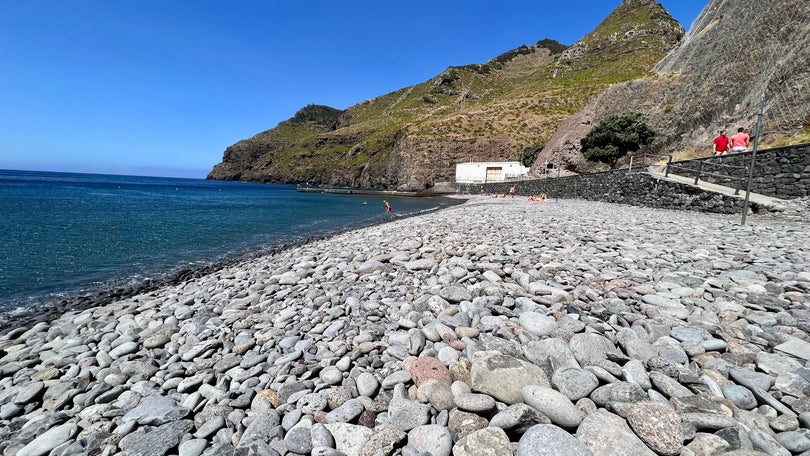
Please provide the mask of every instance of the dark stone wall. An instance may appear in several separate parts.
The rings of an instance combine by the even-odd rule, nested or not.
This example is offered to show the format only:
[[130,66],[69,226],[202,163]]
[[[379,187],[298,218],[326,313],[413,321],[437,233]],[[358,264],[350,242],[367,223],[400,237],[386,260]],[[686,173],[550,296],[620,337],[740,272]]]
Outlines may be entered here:
[[[474,194],[507,194],[512,185],[516,185],[519,198],[544,193],[550,198],[572,198],[651,207],[719,213],[740,213],[743,205],[744,185],[739,197],[735,197],[706,192],[689,185],[659,179],[637,169],[631,171],[619,170],[566,177],[483,184],[458,184],[459,191]],[[810,195],[810,143],[805,145],[766,150],[757,153],[752,191],[770,196],[787,199]],[[753,153],[740,154],[678,162],[673,163],[672,173],[691,176],[699,168],[712,170],[713,174],[702,177],[714,179],[719,184],[734,187],[729,182],[738,182],[743,174],[746,181],[748,172],[738,166],[749,164]],[[749,207],[755,213],[764,212],[768,210],[751,201]],[[728,170],[724,175],[719,170]]]
[[[589,200],[660,208],[690,210],[719,213],[740,213],[742,208],[742,199],[702,191],[698,188],[683,184],[661,180],[645,173],[635,172],[629,173],[625,170],[566,177],[523,181],[516,183],[518,197],[525,198],[529,195],[544,193],[551,199],[560,198]],[[464,186],[460,190],[475,194],[506,194],[513,183],[494,183]],[[752,203],[751,210],[757,212],[762,209]]]
[[[810,196],[810,143],[758,151],[757,153],[752,184],[752,192],[783,199],[789,199]],[[754,152],[743,153],[678,162],[672,162],[670,173],[693,177],[700,171],[701,180],[731,187],[741,185],[744,189],[748,178],[748,171]]]

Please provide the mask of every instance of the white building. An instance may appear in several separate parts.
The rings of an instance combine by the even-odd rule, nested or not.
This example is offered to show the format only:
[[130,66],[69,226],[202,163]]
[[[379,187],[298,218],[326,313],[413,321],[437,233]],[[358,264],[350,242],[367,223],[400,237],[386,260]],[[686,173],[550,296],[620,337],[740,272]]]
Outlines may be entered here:
[[455,179],[456,183],[487,183],[511,181],[523,179],[529,171],[529,168],[523,166],[518,162],[467,162],[456,164],[456,172]]

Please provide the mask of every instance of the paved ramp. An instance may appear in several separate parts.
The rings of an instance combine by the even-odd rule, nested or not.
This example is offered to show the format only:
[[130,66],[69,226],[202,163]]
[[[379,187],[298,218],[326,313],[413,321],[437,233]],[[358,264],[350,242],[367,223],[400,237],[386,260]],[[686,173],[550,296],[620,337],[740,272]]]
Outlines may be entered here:
[[[735,195],[735,189],[733,188],[707,182],[700,180],[696,185],[694,177],[688,177],[671,173],[665,177],[665,166],[656,165],[648,167],[648,173],[656,178],[672,182],[677,182],[699,188],[704,191],[717,193],[729,196],[743,200],[745,197],[745,189],[739,190],[739,195]],[[788,209],[785,200],[751,192],[749,196],[749,201],[766,207],[772,210],[781,211]]]

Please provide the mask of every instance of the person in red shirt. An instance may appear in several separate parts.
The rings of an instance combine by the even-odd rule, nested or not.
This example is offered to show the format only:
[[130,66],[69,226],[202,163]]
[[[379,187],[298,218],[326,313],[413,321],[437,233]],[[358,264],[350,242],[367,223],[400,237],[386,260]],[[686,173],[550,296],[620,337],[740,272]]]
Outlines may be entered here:
[[736,153],[747,152],[747,147],[750,141],[750,137],[745,131],[743,127],[739,127],[737,133],[730,137],[731,145],[731,152]]
[[728,154],[731,148],[730,145],[730,139],[726,135],[726,130],[720,130],[719,135],[714,139],[713,144],[713,150],[715,156]]

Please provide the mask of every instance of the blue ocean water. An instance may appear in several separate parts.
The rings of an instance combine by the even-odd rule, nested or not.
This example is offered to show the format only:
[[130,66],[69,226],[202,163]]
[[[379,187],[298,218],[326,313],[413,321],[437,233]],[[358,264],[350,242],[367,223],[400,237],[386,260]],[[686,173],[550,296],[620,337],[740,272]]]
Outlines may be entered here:
[[[447,202],[440,198],[417,198],[371,195],[314,194],[297,192],[295,186],[186,179],[0,170],[0,312],[27,309],[69,296],[134,284],[184,269],[201,267],[240,257],[265,248],[278,246],[436,208]],[[385,213],[384,198],[395,208],[389,213]]]

